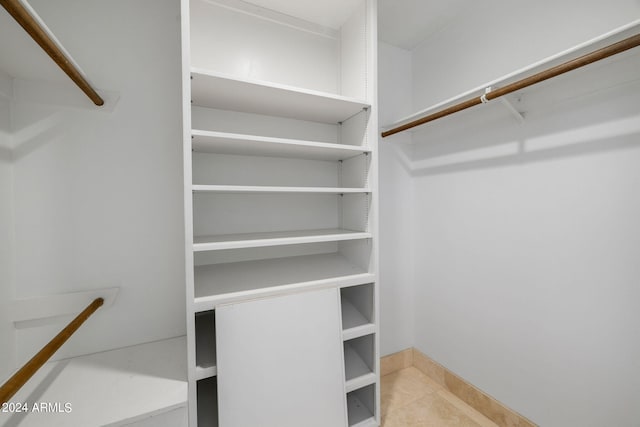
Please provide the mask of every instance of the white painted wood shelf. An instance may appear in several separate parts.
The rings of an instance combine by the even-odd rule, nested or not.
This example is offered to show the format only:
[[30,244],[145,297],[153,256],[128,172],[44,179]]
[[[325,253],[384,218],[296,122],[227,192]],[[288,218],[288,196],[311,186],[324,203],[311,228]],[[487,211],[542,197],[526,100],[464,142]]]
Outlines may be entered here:
[[342,297],[341,300],[342,320],[343,334],[343,340],[348,340],[375,333],[375,324],[371,323],[347,298]]
[[312,243],[345,241],[346,240],[355,240],[371,238],[371,233],[359,231],[340,229],[321,229],[317,230],[305,230],[270,232],[215,235],[213,236],[194,236],[193,252],[260,247]]
[[346,391],[349,392],[356,390],[376,382],[376,376],[372,370],[367,364],[356,350],[347,342],[344,346],[345,369],[346,381]]
[[[397,127],[450,106],[474,96],[480,97],[484,92],[486,88],[499,88],[549,68],[607,46],[637,34],[640,29],[640,18],[626,25],[568,49],[486,83],[428,107],[420,110],[392,123],[383,125],[382,130],[386,130]],[[407,131],[412,132],[418,131],[420,126]]]
[[375,276],[364,269],[351,263],[344,257],[337,253],[333,253],[248,261],[196,266],[194,270],[195,294],[196,311],[212,310],[218,304],[245,297],[260,297],[277,294],[299,289],[309,289],[330,286],[350,286],[372,282]]
[[30,406],[37,402],[69,402],[72,406],[70,412],[49,411],[7,414],[0,414],[0,426],[17,425],[28,427],[105,426],[122,426],[155,416],[161,416],[179,408],[186,414],[187,397],[186,354],[187,345],[185,337],[159,341],[47,363],[10,399],[14,402],[28,402]]
[[193,193],[238,193],[247,194],[270,193],[287,193],[310,194],[363,194],[370,193],[370,189],[366,188],[352,188],[330,187],[295,187],[273,186],[255,186],[233,185],[193,185]]
[[191,69],[191,93],[193,105],[197,106],[290,118],[294,119],[334,124],[344,121],[370,106],[366,101],[323,92],[263,81],[238,78],[225,75],[214,71],[195,68]]
[[253,156],[278,157],[333,161],[342,160],[372,152],[369,148],[352,145],[271,137],[223,132],[196,130],[192,130],[192,148],[196,152]]

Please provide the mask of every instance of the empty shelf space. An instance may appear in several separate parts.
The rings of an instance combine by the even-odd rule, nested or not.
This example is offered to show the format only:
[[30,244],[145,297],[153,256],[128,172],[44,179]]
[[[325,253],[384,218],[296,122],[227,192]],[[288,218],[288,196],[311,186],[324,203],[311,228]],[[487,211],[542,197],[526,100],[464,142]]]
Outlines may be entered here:
[[348,340],[374,333],[375,331],[375,325],[358,311],[353,304],[343,298],[342,301],[343,340]]
[[348,381],[371,374],[372,372],[371,368],[367,365],[359,354],[355,350],[348,346],[345,346],[345,369],[347,381]]
[[347,396],[348,421],[349,427],[372,427],[378,425],[375,420],[375,385],[370,385],[365,387],[348,393]]
[[192,147],[194,151],[221,154],[276,157],[282,157],[332,161],[343,160],[372,151],[368,148],[349,145],[260,136],[210,131],[192,130]]
[[348,392],[376,382],[377,379],[374,373],[374,335],[368,335],[362,337],[347,341],[344,344],[345,375],[346,379],[346,388]]
[[353,305],[350,301],[343,296],[341,301],[342,307],[343,329],[350,329],[356,327],[365,325],[371,322],[361,314]]
[[219,425],[218,420],[218,407],[217,384],[217,378],[213,377],[197,381],[197,425],[201,427],[216,427]]
[[209,312],[196,313],[195,322],[196,352],[196,379],[199,380],[211,377],[217,375],[216,358],[215,323],[215,311],[207,311]]
[[262,81],[235,78],[211,71],[193,68],[191,74],[191,93],[193,105],[204,107],[291,118],[333,124],[341,122],[356,114],[369,106],[365,101],[322,92]]
[[234,185],[193,185],[192,190],[199,193],[242,193],[246,194],[267,193],[289,193],[312,194],[341,194],[368,193],[371,191],[367,188],[351,188],[329,187],[299,187],[277,186],[256,186]]
[[373,317],[374,293],[374,284],[365,284],[356,286],[346,287],[341,289],[341,300],[343,339],[348,340],[375,333],[375,325],[372,321]]
[[223,301],[250,296],[262,296],[299,288],[305,288],[329,285],[349,285],[365,283],[371,280],[374,276],[363,269],[351,263],[344,257],[336,253],[299,256],[198,266],[194,268],[195,284],[195,301],[197,310],[206,310]]
[[285,245],[337,241],[353,240],[370,238],[372,233],[341,229],[322,229],[318,230],[302,230],[290,231],[232,234],[209,236],[195,236],[193,248],[194,252],[203,251],[218,250]]

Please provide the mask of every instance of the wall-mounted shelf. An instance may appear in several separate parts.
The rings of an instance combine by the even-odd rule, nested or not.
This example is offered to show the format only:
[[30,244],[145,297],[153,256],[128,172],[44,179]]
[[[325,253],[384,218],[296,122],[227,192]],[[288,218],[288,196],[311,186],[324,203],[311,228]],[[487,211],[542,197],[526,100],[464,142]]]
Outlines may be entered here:
[[[537,62],[511,73],[438,103],[418,111],[393,123],[384,126],[383,129],[393,129],[434,113],[438,112],[472,97],[479,97],[484,93],[486,88],[499,88],[537,73],[605,47],[635,35],[640,31],[640,19],[639,19],[612,31]],[[520,113],[511,106],[509,110],[517,116]],[[420,128],[413,128],[414,132]]]
[[368,193],[371,191],[367,188],[352,188],[330,187],[292,187],[270,186],[253,186],[231,185],[194,185],[192,190],[196,193],[242,193],[246,194],[257,193],[291,193],[314,194],[339,194]]
[[354,240],[370,238],[372,233],[341,229],[323,229],[319,230],[304,230],[273,232],[232,234],[211,236],[195,236],[193,248],[194,252],[258,247],[327,242],[334,242],[348,240]]
[[369,148],[340,144],[279,138],[222,132],[192,130],[192,142],[193,150],[197,152],[207,152],[221,154],[256,156],[281,157],[334,161],[347,159],[359,155],[371,152]]
[[272,295],[297,289],[320,287],[329,285],[346,286],[361,284],[374,280],[375,276],[350,262],[343,256],[337,253],[333,253],[247,261],[199,266],[194,267],[195,283],[195,303],[198,311],[210,310],[217,304],[230,300],[250,296],[261,296]]
[[231,77],[216,72],[193,68],[191,74],[192,79],[191,84],[193,105],[204,107],[222,109],[326,123],[339,123],[353,116],[369,106],[368,102],[338,95],[273,83]]

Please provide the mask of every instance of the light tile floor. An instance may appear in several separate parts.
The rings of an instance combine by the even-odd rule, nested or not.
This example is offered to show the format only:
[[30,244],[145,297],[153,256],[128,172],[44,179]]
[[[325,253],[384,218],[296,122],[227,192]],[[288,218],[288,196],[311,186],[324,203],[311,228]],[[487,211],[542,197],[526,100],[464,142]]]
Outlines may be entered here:
[[497,425],[480,413],[475,410],[414,367],[409,367],[381,377],[381,403],[382,427],[498,427]]

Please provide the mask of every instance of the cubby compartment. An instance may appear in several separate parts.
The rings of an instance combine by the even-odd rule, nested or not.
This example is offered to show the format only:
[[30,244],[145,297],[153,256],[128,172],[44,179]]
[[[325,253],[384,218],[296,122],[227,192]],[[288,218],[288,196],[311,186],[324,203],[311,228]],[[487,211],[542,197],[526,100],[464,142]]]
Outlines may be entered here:
[[[330,27],[313,23],[306,19],[297,18],[287,11],[281,12],[242,2],[223,0],[190,0],[190,22],[191,64],[193,68],[210,70],[217,74],[272,84],[304,89],[309,92],[315,91],[363,99],[366,97],[367,45],[364,35],[367,15],[364,1],[348,11],[349,16],[338,21],[333,19]],[[308,104],[308,100],[300,103],[300,108]],[[235,92],[240,95],[242,90],[236,87]]]
[[375,332],[374,305],[374,284],[368,284],[345,287],[341,289],[341,307],[342,317],[343,339],[348,340],[371,334]]
[[195,193],[193,197],[193,217],[194,251],[227,249],[256,246],[269,246],[293,243],[310,243],[316,241],[335,241],[357,239],[369,237],[367,220],[370,198],[367,193],[353,194],[257,193],[248,194],[242,193],[226,192],[222,193]]
[[348,427],[373,427],[378,425],[375,421],[375,409],[376,401],[375,383],[347,393]]
[[197,423],[198,427],[218,427],[218,407],[217,384],[217,377],[209,377],[211,378],[202,379],[197,381]]
[[298,188],[306,189],[310,193],[319,192],[341,193],[354,192],[369,192],[367,181],[370,161],[368,153],[352,154],[349,158],[335,161],[281,157],[224,154],[205,152],[193,152],[193,182],[195,191],[230,192],[299,192]]
[[[255,155],[265,155],[279,157],[306,158],[311,159],[315,158],[326,159],[324,152],[335,149],[342,150],[335,160],[351,157],[351,151],[371,152],[371,142],[367,133],[370,120],[370,109],[359,110],[352,116],[337,116],[331,121],[305,120],[292,117],[281,117],[270,115],[272,111],[262,114],[252,113],[193,105],[191,112],[191,147],[196,152],[212,152],[247,155],[256,150]],[[298,151],[301,146],[304,150]]]
[[196,359],[196,378],[199,380],[208,378],[217,375],[216,358],[215,319],[215,313],[212,309],[211,311],[199,312],[195,314]]
[[347,391],[351,391],[373,383],[376,381],[375,369],[376,365],[375,360],[375,335],[372,334],[349,340],[344,342],[344,353],[345,367],[346,387]]

